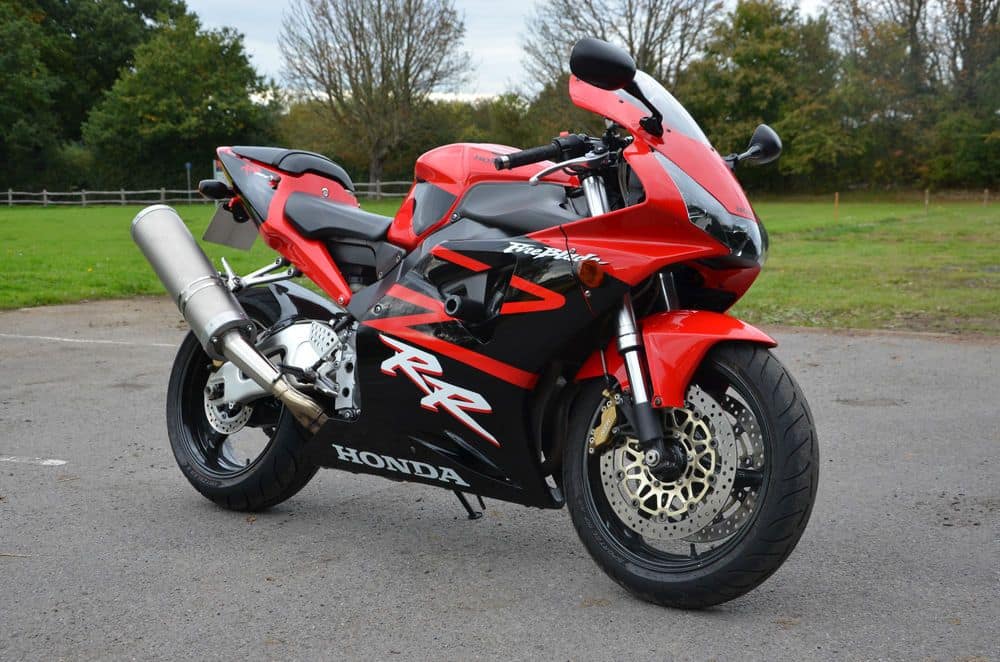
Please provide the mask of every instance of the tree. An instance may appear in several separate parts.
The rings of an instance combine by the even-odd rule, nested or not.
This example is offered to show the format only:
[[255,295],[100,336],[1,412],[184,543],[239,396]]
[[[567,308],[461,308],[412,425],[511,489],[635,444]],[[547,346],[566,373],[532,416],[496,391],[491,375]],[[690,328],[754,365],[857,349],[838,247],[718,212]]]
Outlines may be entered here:
[[986,76],[990,69],[1000,58],[1000,0],[955,0],[942,4],[942,12],[949,76],[955,86],[957,98],[967,103],[976,103],[992,89],[996,96],[996,88],[990,86]]
[[[427,150],[452,142],[489,142],[524,147],[548,141],[554,133],[549,133],[545,139],[535,138],[538,124],[527,119],[530,109],[527,100],[515,94],[510,93],[499,96],[468,101],[439,99],[426,101],[416,109],[410,121],[405,137],[384,162],[383,173],[385,180],[408,179],[412,174],[414,161]],[[354,133],[350,128],[330,121],[325,104],[315,98],[294,101],[279,121],[279,139],[285,144],[326,154],[352,173],[363,171],[368,165],[367,154],[359,148]]]
[[[267,140],[275,110],[274,91],[268,88],[249,63],[240,34],[230,29],[203,31],[195,17],[186,15],[160,27],[151,39],[136,49],[134,67],[125,70],[108,93],[92,110],[83,129],[85,143],[92,148],[107,183],[126,186],[175,185],[184,181],[184,163],[189,161],[201,165],[207,163],[218,145]],[[272,105],[261,104],[260,100],[269,98]]]
[[369,178],[373,181],[382,179],[384,166],[390,155],[406,137],[414,118],[431,93],[461,83],[468,68],[468,56],[459,49],[466,29],[451,0],[295,0],[284,17],[280,45],[285,64],[285,77],[302,96],[316,96],[324,102],[330,120],[353,132],[359,145],[368,155]]
[[552,0],[536,5],[534,16],[529,21],[524,46],[526,54],[525,67],[540,86],[550,85],[568,71],[568,59],[573,45],[583,37],[595,37],[620,45],[635,58],[637,67],[669,86],[673,85],[688,62],[702,48],[710,19],[724,6],[720,0]]
[[944,92],[937,122],[930,132],[929,183],[939,186],[956,186],[969,185],[995,187],[1000,179],[1000,32],[1000,0],[958,0],[953,2],[942,2],[940,9],[947,64],[946,76],[950,87]]
[[596,114],[575,106],[569,96],[569,73],[564,73],[556,80],[544,86],[532,101],[526,114],[525,123],[531,130],[528,146],[546,144],[562,131],[581,132],[599,136],[604,130],[603,118]]
[[187,11],[183,0],[94,0],[71,2],[64,0],[20,0],[41,18],[40,24],[47,33],[46,46],[39,55],[47,67],[62,82],[54,94],[53,110],[58,126],[59,138],[69,140],[79,140],[82,125],[89,111],[101,94],[113,85],[121,69],[132,65],[134,51],[138,45],[148,39],[162,19],[167,20],[183,16]]
[[40,24],[42,18],[36,13],[28,13],[17,3],[10,0],[0,0],[0,110],[0,184],[11,186],[26,184],[31,185],[38,172],[44,168],[55,147],[53,133],[55,128],[51,113],[53,98],[61,82],[48,70],[41,57],[47,36]]
[[[794,6],[775,0],[740,0],[734,9],[716,22],[704,56],[691,64],[682,77],[677,93],[722,153],[742,148],[758,123],[769,123],[782,135],[786,148],[776,171],[814,183],[853,151],[853,143],[847,139],[848,128],[842,125],[842,109],[836,94],[839,59],[830,42],[826,17],[802,20]],[[775,182],[776,169],[747,170],[741,172],[741,178],[750,183]]]

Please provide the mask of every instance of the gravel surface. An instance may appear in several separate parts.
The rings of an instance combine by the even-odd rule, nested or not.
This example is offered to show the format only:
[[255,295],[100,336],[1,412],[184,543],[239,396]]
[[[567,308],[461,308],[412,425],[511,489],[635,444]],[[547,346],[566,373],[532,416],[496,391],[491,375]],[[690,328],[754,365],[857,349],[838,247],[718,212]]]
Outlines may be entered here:
[[[721,607],[701,612],[672,611],[636,601],[606,577],[587,556],[564,511],[543,511],[489,501],[485,518],[469,523],[452,494],[442,490],[323,470],[296,498],[266,513],[249,516],[222,510],[195,493],[176,467],[167,441],[163,413],[168,372],[184,326],[169,301],[140,299],[5,312],[0,322],[0,659],[370,659],[831,660],[1000,660],[1000,409],[997,340],[872,333],[860,334],[771,329],[781,344],[776,352],[798,379],[810,400],[819,430],[822,464],[818,500],[807,532],[783,568],[755,592]],[[62,460],[65,464],[31,464],[13,459]]]

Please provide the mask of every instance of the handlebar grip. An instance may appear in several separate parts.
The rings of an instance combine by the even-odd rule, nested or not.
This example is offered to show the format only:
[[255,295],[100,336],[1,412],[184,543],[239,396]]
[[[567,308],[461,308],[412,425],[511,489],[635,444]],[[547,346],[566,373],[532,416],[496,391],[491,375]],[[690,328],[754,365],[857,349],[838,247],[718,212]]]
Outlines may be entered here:
[[555,142],[546,145],[532,148],[499,156],[494,159],[494,165],[497,170],[511,169],[542,161],[558,159],[562,156],[563,151],[561,146]]

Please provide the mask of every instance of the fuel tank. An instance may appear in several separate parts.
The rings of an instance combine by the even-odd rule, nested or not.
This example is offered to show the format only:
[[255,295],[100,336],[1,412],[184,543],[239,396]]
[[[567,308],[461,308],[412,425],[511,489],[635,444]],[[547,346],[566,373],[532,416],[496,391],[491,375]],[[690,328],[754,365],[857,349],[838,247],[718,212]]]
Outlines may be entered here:
[[[442,146],[429,151],[420,156],[415,165],[415,182],[396,215],[388,233],[388,240],[411,251],[429,234],[447,223],[456,205],[469,188],[481,182],[508,183],[526,182],[531,176],[552,164],[547,161],[509,170],[497,171],[492,161],[496,156],[519,151],[514,147],[485,143],[460,143]],[[577,185],[576,178],[560,172],[545,178],[545,181],[573,186]]]

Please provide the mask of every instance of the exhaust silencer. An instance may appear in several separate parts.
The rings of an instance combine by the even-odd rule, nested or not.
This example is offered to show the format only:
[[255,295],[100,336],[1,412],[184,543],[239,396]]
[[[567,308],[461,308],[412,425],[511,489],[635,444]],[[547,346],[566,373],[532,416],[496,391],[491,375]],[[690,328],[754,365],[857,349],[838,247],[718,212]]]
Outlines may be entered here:
[[174,209],[164,205],[154,205],[141,210],[131,223],[131,236],[151,265],[204,349],[214,359],[229,359],[255,382],[283,402],[301,423],[314,434],[328,420],[322,406],[290,385],[270,361],[253,346],[255,327]]
[[176,211],[165,205],[154,205],[141,210],[131,223],[131,235],[208,354],[214,359],[223,359],[221,340],[227,331],[238,329],[253,341],[254,326],[207,257],[198,245]]

